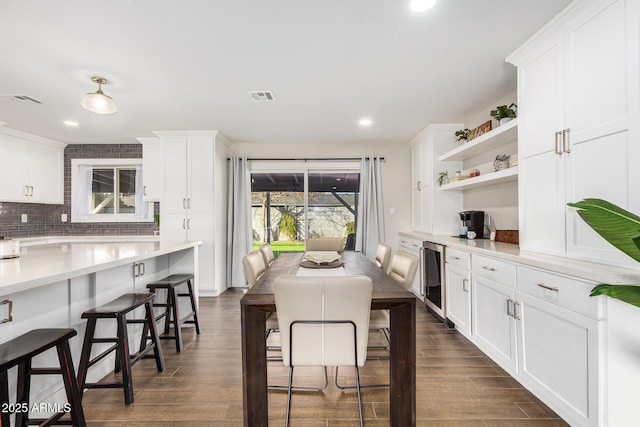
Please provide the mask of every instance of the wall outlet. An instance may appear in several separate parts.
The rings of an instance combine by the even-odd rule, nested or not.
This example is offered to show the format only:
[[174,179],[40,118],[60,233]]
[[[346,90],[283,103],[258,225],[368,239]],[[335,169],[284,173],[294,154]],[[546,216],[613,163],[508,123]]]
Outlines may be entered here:
[[27,214],[22,214],[21,217],[21,221],[22,223],[26,223],[28,222],[28,218]]
[[61,222],[67,222],[67,214],[63,214],[65,213],[61,214]]
[[390,208],[389,211],[389,215],[391,216],[395,215],[395,208]]

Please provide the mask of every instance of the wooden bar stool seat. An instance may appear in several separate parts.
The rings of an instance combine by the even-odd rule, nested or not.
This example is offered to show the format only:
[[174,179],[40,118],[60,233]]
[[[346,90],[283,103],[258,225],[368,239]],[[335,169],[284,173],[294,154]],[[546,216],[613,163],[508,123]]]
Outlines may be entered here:
[[[104,305],[84,312],[81,317],[87,320],[87,328],[85,334],[78,375],[78,379],[82,395],[85,388],[123,388],[124,392],[125,404],[130,405],[134,400],[131,367],[143,357],[154,357],[158,372],[162,372],[164,368],[164,362],[155,321],[152,304],[155,295],[151,293],[143,293],[141,294],[126,294]],[[116,350],[115,372],[122,371],[122,382],[104,383],[86,383],[87,370],[112,352]],[[142,348],[135,354],[130,354],[127,324],[143,324]],[[96,323],[100,319],[117,319],[117,337],[109,337],[95,338]],[[92,359],[90,354],[93,343],[113,343],[113,345]],[[126,315],[141,306],[145,306],[145,319],[127,319]],[[153,355],[147,354],[153,351]]]
[[[10,426],[10,418],[11,412],[15,412],[16,416],[15,425],[20,426],[37,423],[41,425],[62,424],[70,424],[74,426],[86,426],[81,400],[81,394],[78,382],[76,377],[69,344],[69,339],[78,334],[74,329],[35,329],[4,343],[0,347],[0,403],[2,407],[0,426]],[[32,375],[53,375],[58,374],[62,376],[68,404],[63,406],[48,419],[29,418],[30,401],[29,396]],[[56,348],[60,367],[50,368],[32,368],[32,358],[54,347]],[[9,401],[9,392],[7,370],[18,365],[16,405],[12,405]],[[70,411],[71,420],[60,420],[66,414],[65,409]],[[4,408],[14,408],[16,411],[9,411]]]
[[[160,289],[166,290],[166,299],[164,303],[154,302],[153,306],[166,309],[155,318],[156,322],[165,317],[164,334],[159,337],[162,339],[170,339],[175,341],[177,352],[181,352],[183,347],[182,342],[181,325],[185,323],[195,325],[196,334],[200,334],[200,329],[197,306],[193,289],[194,274],[173,274],[159,281],[148,284],[146,288],[155,293]],[[179,309],[179,304],[178,297],[188,297],[190,302],[191,312],[181,317]],[[187,293],[179,293],[176,288],[186,283],[187,289]],[[168,335],[173,328],[173,335]]]

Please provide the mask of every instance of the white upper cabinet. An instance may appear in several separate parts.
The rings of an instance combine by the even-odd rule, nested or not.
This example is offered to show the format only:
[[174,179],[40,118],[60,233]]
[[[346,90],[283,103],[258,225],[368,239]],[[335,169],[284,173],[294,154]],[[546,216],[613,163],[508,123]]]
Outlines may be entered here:
[[0,128],[0,148],[3,158],[7,160],[0,170],[0,180],[4,183],[0,188],[0,201],[54,204],[62,204],[64,195],[64,150],[65,144],[6,128]]
[[148,202],[153,201],[160,201],[162,197],[164,187],[163,166],[164,156],[163,158],[162,146],[158,138],[136,138],[142,144],[143,162],[143,200]]
[[632,167],[640,158],[640,149],[635,141],[638,136],[640,95],[637,82],[638,54],[637,15],[627,13],[631,2],[624,0],[585,0],[574,3],[554,21],[508,59],[518,67],[520,182],[519,192],[520,214],[520,244],[523,249],[571,256],[627,266],[631,261],[590,229],[567,203],[576,202],[585,198],[602,198],[633,212],[640,212],[640,187],[632,175]]

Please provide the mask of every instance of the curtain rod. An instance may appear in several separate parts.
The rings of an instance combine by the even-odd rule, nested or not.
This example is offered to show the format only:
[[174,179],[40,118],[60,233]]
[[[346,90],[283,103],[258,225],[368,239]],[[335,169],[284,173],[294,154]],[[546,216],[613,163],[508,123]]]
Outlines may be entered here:
[[[308,161],[331,161],[329,160],[338,161],[359,161],[363,158],[360,157],[355,158],[247,158],[248,161],[303,161],[307,162]],[[380,161],[385,161],[385,157],[380,157]],[[365,156],[365,158],[370,158],[370,156]],[[228,157],[227,160],[231,160]]]

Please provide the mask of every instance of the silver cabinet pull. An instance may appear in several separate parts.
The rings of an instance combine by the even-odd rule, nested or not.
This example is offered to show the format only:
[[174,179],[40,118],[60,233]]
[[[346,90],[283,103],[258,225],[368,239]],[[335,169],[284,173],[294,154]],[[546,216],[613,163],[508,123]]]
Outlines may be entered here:
[[568,154],[571,152],[569,147],[570,143],[570,138],[569,140],[570,132],[570,128],[567,128],[562,131],[562,142],[563,140],[562,146],[563,146],[562,150],[563,152]]
[[562,135],[562,131],[557,131],[559,132],[555,132],[555,154],[562,155],[562,152],[560,144],[560,139]]
[[521,319],[518,313],[518,308],[520,307],[520,303],[518,302],[513,302],[514,306],[513,317],[517,320],[521,320]]
[[187,230],[185,229],[187,229],[186,224],[186,218],[184,218],[183,221],[183,229]]
[[27,197],[29,196],[29,187],[25,185],[24,188],[24,196]]
[[463,279],[463,291],[465,292],[469,292],[468,281],[469,283],[468,279]]
[[484,265],[482,268],[489,271],[495,272],[496,270],[495,268]]
[[29,195],[30,197],[34,195],[34,190],[33,192],[34,187],[33,186],[29,186]]
[[537,283],[537,286],[544,289],[556,292],[559,292],[559,290],[557,287],[553,287],[546,285],[543,283]]
[[143,186],[143,195],[146,196],[147,194],[147,186]]
[[191,207],[190,198],[187,198],[187,209],[191,209]]
[[510,299],[509,299],[505,302],[507,302],[507,315],[513,317],[514,317],[514,301]]
[[141,265],[141,275],[145,275],[146,271],[146,267],[144,263],[139,264]]
[[0,301],[0,305],[8,305],[7,312],[7,317],[1,320],[0,319],[0,324],[8,323],[9,322],[13,321],[13,301],[11,300],[2,300],[4,301]]
[[450,258],[454,260],[460,260],[460,258],[456,256],[451,255]]
[[186,198],[183,198],[183,209],[186,209]]

